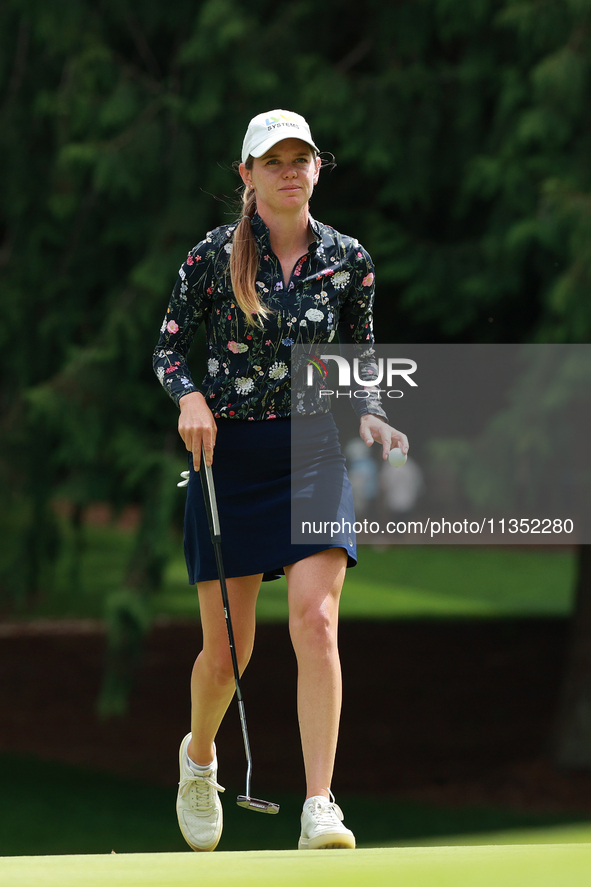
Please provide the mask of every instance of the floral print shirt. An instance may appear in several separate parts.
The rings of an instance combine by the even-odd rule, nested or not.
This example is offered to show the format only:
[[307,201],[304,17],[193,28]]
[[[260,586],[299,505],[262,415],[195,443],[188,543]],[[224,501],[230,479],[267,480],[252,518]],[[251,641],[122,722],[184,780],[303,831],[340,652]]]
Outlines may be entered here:
[[[269,230],[257,213],[251,221],[259,255],[259,271],[256,282],[261,299],[273,312],[261,325],[248,326],[234,298],[230,279],[229,256],[237,223],[216,228],[190,252],[179,272],[161,329],[160,339],[154,353],[154,369],[161,384],[177,404],[182,396],[193,391],[202,391],[216,419],[225,418],[264,420],[291,416],[291,395],[292,349],[295,343],[313,347],[332,342],[339,331],[338,341],[360,345],[360,378],[365,381],[377,377],[373,351],[372,313],[374,293],[374,269],[369,255],[357,241],[309,218],[315,239],[296,264],[286,285],[280,263],[271,248]],[[207,372],[200,387],[195,384],[187,364],[189,350],[199,324],[206,323]],[[386,419],[378,394],[369,388],[369,396],[352,401],[358,414],[372,413]],[[309,405],[298,404],[298,412],[326,412],[329,408],[328,397],[316,398],[312,396]]]

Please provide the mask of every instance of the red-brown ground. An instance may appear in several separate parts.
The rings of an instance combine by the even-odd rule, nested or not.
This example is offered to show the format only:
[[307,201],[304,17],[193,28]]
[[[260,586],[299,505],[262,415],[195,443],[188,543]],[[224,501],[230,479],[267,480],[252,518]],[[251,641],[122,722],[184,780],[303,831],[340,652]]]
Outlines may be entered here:
[[[504,620],[500,621],[342,623],[340,633],[345,692],[339,749],[334,783],[335,791],[385,792],[441,804],[491,804],[531,810],[591,812],[591,774],[560,772],[551,765],[549,754],[568,634],[567,620]],[[106,637],[96,623],[38,623],[27,626],[0,625],[0,751],[16,751],[129,776],[142,775],[164,785],[177,782],[177,745],[188,728],[189,703],[188,676],[200,642],[200,627],[192,622],[159,622],[151,632],[126,717],[101,723],[94,711],[102,673]],[[254,655],[242,683],[254,763],[253,785],[258,793],[302,789],[303,773],[295,707],[296,669],[286,625],[260,625]],[[245,766],[237,709],[232,705],[217,741],[226,785],[243,789]]]

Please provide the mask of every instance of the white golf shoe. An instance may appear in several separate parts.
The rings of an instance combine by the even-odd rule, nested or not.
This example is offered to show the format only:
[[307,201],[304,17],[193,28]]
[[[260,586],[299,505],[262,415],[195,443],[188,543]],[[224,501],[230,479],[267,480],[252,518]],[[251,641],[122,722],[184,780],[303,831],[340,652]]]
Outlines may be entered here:
[[217,783],[217,754],[208,769],[195,769],[189,765],[187,749],[191,740],[191,732],[182,741],[179,754],[180,778],[176,806],[179,825],[184,838],[194,851],[213,851],[220,840],[223,824],[223,812],[218,793],[225,789]]
[[322,796],[315,796],[310,798],[305,802],[301,818],[301,834],[298,845],[298,849],[354,849],[356,844],[353,832],[343,825],[344,816],[331,793],[330,800]]

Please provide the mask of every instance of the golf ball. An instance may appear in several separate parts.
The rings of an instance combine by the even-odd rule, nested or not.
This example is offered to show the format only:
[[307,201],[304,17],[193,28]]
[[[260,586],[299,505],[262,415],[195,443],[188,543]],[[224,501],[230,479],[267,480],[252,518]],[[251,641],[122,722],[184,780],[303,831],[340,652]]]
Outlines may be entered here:
[[391,450],[389,454],[389,463],[394,467],[399,467],[405,464],[407,460],[407,456],[403,454],[400,448],[396,447]]

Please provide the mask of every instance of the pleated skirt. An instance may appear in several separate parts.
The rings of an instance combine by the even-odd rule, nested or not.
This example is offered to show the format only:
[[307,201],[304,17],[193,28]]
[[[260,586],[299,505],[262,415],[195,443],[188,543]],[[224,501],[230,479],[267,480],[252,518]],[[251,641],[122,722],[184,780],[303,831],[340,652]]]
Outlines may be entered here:
[[[278,578],[287,566],[319,551],[341,547],[347,551],[349,568],[357,563],[353,497],[332,413],[315,416],[255,421],[229,419],[219,420],[212,469],[219,517],[222,558],[226,578],[262,573],[265,581]],[[215,558],[199,474],[194,471],[191,457],[189,463],[190,472],[184,520],[184,548],[190,584],[218,578]],[[330,532],[317,541],[312,532],[299,533],[306,520],[316,527],[328,518],[331,524]]]

